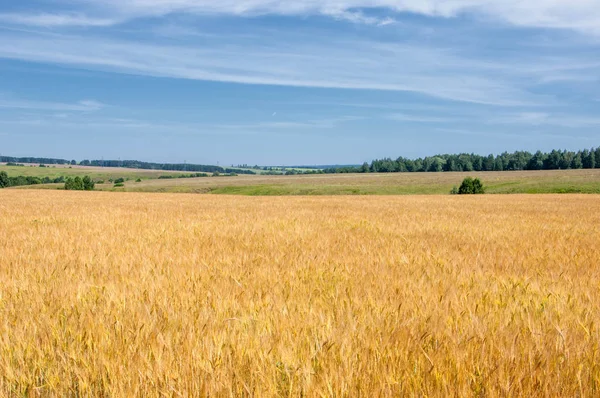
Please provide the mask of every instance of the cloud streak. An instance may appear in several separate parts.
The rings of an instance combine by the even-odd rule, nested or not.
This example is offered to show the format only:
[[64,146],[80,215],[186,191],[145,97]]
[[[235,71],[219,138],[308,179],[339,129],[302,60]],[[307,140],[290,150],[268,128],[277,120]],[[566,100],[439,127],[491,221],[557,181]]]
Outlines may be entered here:
[[[191,45],[177,46],[63,35],[6,34],[0,44],[0,58],[66,65],[92,70],[184,79],[251,84],[412,92],[447,100],[506,106],[536,105],[547,101],[545,97],[531,94],[521,88],[514,79],[528,78],[503,72],[504,76],[491,78],[489,73],[499,67],[456,55],[449,51],[406,44],[383,44],[375,42],[325,38],[307,41],[281,33],[277,38],[262,36],[258,45],[232,38],[223,37],[199,47]],[[512,67],[511,73],[519,73],[517,68]],[[291,51],[289,43],[295,43]]]
[[267,15],[300,16],[321,15],[360,23],[379,24],[387,24],[393,21],[393,15],[381,16],[375,15],[378,10],[388,14],[411,13],[435,17],[450,18],[465,15],[488,18],[518,26],[569,29],[592,34],[600,34],[600,5],[597,0],[572,0],[568,1],[546,0],[527,1],[519,0],[295,0],[143,0],[63,0],[58,3],[71,8],[62,15],[50,15],[8,14],[0,15],[0,20],[44,26],[81,25],[102,26],[140,18],[165,16],[170,14],[227,15],[249,17]]
[[106,18],[93,18],[80,13],[67,13],[63,14],[43,13],[34,14],[30,13],[17,14],[13,13],[0,14],[0,22],[8,23],[18,25],[46,27],[82,26],[91,27],[107,27],[118,24],[122,20]]
[[98,111],[104,108],[106,105],[94,100],[83,100],[76,103],[46,102],[7,98],[0,97],[0,108],[9,109],[34,110],[60,112],[91,112]]

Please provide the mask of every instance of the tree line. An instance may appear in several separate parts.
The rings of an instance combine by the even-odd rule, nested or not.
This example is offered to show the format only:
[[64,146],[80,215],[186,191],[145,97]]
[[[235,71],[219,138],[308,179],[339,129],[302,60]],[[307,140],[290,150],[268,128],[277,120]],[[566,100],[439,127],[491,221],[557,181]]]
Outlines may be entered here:
[[78,164],[83,166],[106,167],[127,168],[151,170],[178,171],[214,173],[216,172],[221,173],[254,174],[257,174],[250,170],[245,170],[233,168],[225,168],[218,166],[209,165],[189,164],[186,163],[182,164],[158,163],[135,161],[137,160],[83,160]]
[[134,160],[83,160],[79,162],[72,160],[48,158],[36,157],[18,157],[0,156],[0,163],[6,163],[15,164],[20,163],[60,165],[74,165],[102,167],[129,168],[151,170],[202,172],[214,173],[215,172],[228,174],[232,173],[241,174],[256,174],[254,171],[235,168],[226,168],[218,166],[193,164],[179,164],[161,163],[145,162]]
[[370,163],[365,163],[361,166],[353,166],[337,168],[325,169],[324,173],[380,173],[403,172],[460,172],[483,171],[551,170],[582,169],[600,168],[600,148],[588,149],[577,151],[555,150],[546,153],[539,151],[532,153],[525,151],[517,151],[513,153],[505,152],[499,155],[493,155],[483,156],[475,154],[445,154],[415,159],[409,159],[402,157],[395,159],[388,158],[375,160]]
[[6,172],[2,171],[0,174],[0,188],[6,188],[19,186],[34,185],[54,183],[65,183],[65,177],[62,176],[57,178],[43,177],[43,178],[31,176],[21,176],[9,177]]

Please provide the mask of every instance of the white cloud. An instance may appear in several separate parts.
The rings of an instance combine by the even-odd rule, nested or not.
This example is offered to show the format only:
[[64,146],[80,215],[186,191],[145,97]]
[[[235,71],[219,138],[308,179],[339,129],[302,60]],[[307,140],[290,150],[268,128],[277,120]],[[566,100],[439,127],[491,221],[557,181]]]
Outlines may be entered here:
[[[71,14],[59,15],[4,14],[3,20],[11,19],[16,23],[50,25],[82,25],[101,26],[129,19],[162,16],[175,13],[206,15],[218,14],[244,16],[269,15],[322,15],[364,23],[385,24],[392,21],[393,16],[389,15],[382,17],[370,15],[370,11],[377,10],[396,13],[408,12],[424,15],[448,18],[463,15],[485,16],[519,26],[571,29],[583,32],[600,34],[600,1],[594,0],[409,0],[213,0],[60,0],[63,5],[77,8]],[[92,18],[86,15],[97,15]]]

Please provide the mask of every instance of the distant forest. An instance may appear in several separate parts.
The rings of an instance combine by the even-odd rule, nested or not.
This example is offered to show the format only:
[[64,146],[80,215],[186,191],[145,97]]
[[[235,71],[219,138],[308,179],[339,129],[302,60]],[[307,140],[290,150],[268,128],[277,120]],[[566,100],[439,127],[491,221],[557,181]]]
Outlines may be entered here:
[[362,166],[324,169],[324,173],[382,173],[405,172],[452,172],[542,170],[575,169],[587,169],[600,168],[600,148],[588,149],[576,152],[563,150],[556,150],[546,153],[540,151],[533,153],[522,151],[511,153],[506,152],[499,155],[493,155],[483,156],[475,154],[446,154],[416,159],[409,159],[401,157],[395,159],[387,158],[373,161],[369,164],[365,162]]
[[219,166],[190,164],[180,164],[158,163],[144,162],[132,160],[84,160],[80,162],[73,160],[47,158],[27,157],[14,157],[0,156],[0,162],[5,163],[36,163],[53,165],[75,165],[101,167],[109,167],[156,170],[192,172],[197,172],[249,174],[256,174],[253,171],[234,168],[224,168]]

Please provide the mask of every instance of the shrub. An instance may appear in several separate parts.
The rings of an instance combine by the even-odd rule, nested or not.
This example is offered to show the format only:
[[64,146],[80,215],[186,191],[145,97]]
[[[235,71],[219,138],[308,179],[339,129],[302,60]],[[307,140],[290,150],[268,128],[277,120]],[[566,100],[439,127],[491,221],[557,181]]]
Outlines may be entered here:
[[78,176],[74,178],[67,178],[65,182],[65,190],[85,190],[85,186],[83,180]]
[[[480,179],[476,178],[466,177],[463,181],[457,193],[461,195],[470,194],[485,194],[485,189]],[[453,191],[454,193],[454,188]]]
[[114,184],[114,188],[124,187],[125,186],[124,183],[120,182],[121,183],[116,183]]
[[5,188],[9,186],[10,181],[8,176],[6,172],[2,171],[1,173],[0,171],[0,188]]
[[61,182],[63,179],[65,183],[65,190],[79,190],[84,191],[82,190],[90,191],[95,188],[95,183],[89,176],[85,176],[83,179],[78,176],[74,178],[68,177],[64,180],[63,177],[53,180],[56,182]]
[[88,176],[85,176],[83,179],[84,190],[89,191],[94,190],[95,186],[95,182]]
[[122,184],[126,181],[125,180],[124,178],[119,178],[113,181],[115,182],[113,183],[118,184]]
[[136,181],[136,183],[138,183],[142,181],[139,177]]

